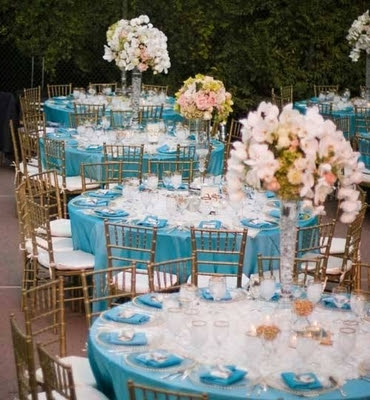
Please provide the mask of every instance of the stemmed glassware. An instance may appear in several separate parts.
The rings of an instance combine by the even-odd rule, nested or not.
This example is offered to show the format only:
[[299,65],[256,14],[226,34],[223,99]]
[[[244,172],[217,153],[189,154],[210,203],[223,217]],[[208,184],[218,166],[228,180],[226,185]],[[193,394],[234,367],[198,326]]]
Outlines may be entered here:
[[225,351],[225,342],[226,342],[229,335],[229,331],[230,325],[229,321],[225,320],[215,320],[213,323],[213,334],[215,342],[216,347],[215,352],[217,356],[215,361],[221,363],[223,362]]
[[260,288],[260,295],[264,300],[269,301],[273,296],[275,292],[275,278],[272,276],[266,276],[261,280],[259,290]]
[[355,328],[347,326],[346,326],[339,328],[338,339],[338,343],[340,352],[341,359],[349,364],[350,364],[350,359],[351,359],[350,355],[352,351],[354,351],[356,345],[357,337],[357,332]]
[[172,172],[167,170],[162,172],[162,179],[163,185],[167,188],[171,186],[172,184]]
[[350,299],[350,303],[351,309],[358,317],[362,318],[364,315],[365,311],[366,297],[363,292],[362,292],[358,290],[353,290],[351,293]]
[[172,179],[171,177],[172,184],[175,190],[179,189],[182,183],[182,174],[179,172],[176,171],[172,173]]
[[333,299],[335,306],[340,309],[346,304],[349,302],[348,293],[348,291],[346,287],[339,286],[332,288]]
[[224,276],[213,276],[209,278],[208,288],[210,293],[214,300],[215,301],[219,301],[223,299],[227,293],[226,280]]
[[322,282],[313,280],[307,283],[307,287],[306,291],[307,299],[311,301],[311,302],[315,304],[319,302],[320,301],[323,290]]
[[303,372],[307,371],[307,365],[310,359],[314,354],[319,347],[321,339],[321,334],[322,330],[321,329],[313,331],[311,327],[307,327],[303,330],[298,332],[296,342],[296,350],[302,362],[301,368]]

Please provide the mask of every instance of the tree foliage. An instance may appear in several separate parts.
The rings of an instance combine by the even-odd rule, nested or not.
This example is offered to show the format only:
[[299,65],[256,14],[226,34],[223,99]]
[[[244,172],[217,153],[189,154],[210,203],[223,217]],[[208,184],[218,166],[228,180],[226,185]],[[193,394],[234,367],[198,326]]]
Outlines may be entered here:
[[33,55],[43,56],[49,79],[55,78],[62,63],[75,70],[75,74],[87,76],[94,71],[101,71],[101,81],[119,78],[119,70],[102,59],[107,27],[127,13],[128,18],[144,14],[149,16],[154,26],[164,31],[168,38],[168,45],[172,66],[168,75],[152,75],[149,71],[144,74],[144,82],[169,84],[172,94],[182,85],[183,80],[198,73],[209,74],[223,81],[234,97],[236,114],[240,114],[255,106],[262,99],[269,98],[272,87],[293,84],[295,98],[304,98],[312,95],[313,83],[339,84],[342,89],[348,87],[355,95],[365,78],[365,57],[361,57],[358,63],[352,63],[348,56],[350,50],[346,40],[347,31],[356,17],[366,11],[366,1],[360,0],[258,0],[185,0],[107,0],[103,2],[93,2],[85,0],[15,0],[12,4],[5,0],[0,0],[0,40],[9,42],[26,56]]

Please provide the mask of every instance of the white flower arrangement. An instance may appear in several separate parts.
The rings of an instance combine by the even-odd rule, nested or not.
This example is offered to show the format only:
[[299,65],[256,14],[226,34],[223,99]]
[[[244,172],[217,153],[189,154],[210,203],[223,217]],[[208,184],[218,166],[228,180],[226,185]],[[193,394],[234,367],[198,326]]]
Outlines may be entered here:
[[347,39],[352,48],[350,53],[350,57],[353,62],[357,62],[360,56],[361,49],[370,55],[370,22],[369,9],[365,13],[360,16],[353,22],[351,27],[348,32]]
[[324,203],[327,195],[333,191],[335,183],[339,188],[337,196],[341,203],[342,212],[341,217],[342,222],[349,223],[353,221],[361,206],[359,199],[359,192],[353,187],[362,181],[363,162],[357,162],[360,154],[353,151],[349,142],[345,140],[342,132],[336,130],[336,126],[332,121],[323,119],[316,107],[309,108],[304,115],[293,109],[291,104],[286,106],[279,115],[278,107],[269,103],[262,102],[256,111],[249,113],[247,119],[242,120],[242,141],[234,142],[234,146],[228,161],[227,181],[230,200],[236,202],[240,201],[245,195],[244,189],[246,185],[259,189],[271,190],[279,197],[284,200],[303,200],[303,208],[312,210],[316,214],[325,214]]
[[143,72],[150,68],[152,69],[154,74],[163,72],[167,73],[171,65],[167,49],[167,39],[166,35],[151,24],[148,16],[142,15],[137,18],[129,20],[122,19],[109,27],[107,33],[107,45],[104,46],[105,50],[103,58],[110,62],[114,60],[119,68],[123,70],[132,70],[136,67]]

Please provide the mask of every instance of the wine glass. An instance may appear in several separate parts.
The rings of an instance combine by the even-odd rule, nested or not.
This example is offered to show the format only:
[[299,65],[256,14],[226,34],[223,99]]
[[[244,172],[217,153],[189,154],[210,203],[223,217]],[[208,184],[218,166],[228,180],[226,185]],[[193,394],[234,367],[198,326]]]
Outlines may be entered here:
[[181,331],[180,327],[181,327],[183,317],[182,310],[180,307],[169,307],[167,311],[167,325],[169,329],[169,330],[175,337],[179,335]]
[[273,296],[275,292],[275,278],[272,276],[266,276],[261,280],[260,285],[260,292],[259,290],[260,295],[264,300],[269,301]]
[[171,178],[174,189],[179,189],[182,183],[182,174],[179,172],[176,171],[172,173],[172,178]]
[[225,297],[227,290],[225,277],[221,276],[213,276],[209,278],[208,288],[210,293],[214,300],[215,301],[219,301],[223,299]]
[[225,320],[216,320],[213,324],[213,335],[215,342],[216,346],[216,350],[215,352],[217,356],[216,358],[219,359],[219,363],[222,364],[225,347],[225,342],[226,342],[229,335],[229,331],[230,325],[229,321]]
[[[305,329],[298,332],[296,342],[296,350],[301,360],[302,364],[302,369],[305,370],[310,358],[311,358],[318,349],[320,344],[321,339],[318,335],[319,333],[310,329],[312,327],[306,327]],[[321,328],[320,331],[321,333]]]
[[171,186],[172,184],[172,172],[170,171],[166,170],[162,172],[162,179],[163,185],[167,188]]
[[194,349],[195,355],[199,357],[206,358],[205,346],[209,337],[208,332],[208,324],[206,320],[201,320],[195,319],[197,320],[192,320],[191,325],[191,341]]
[[345,327],[341,327],[339,330],[338,337],[338,343],[339,349],[341,352],[341,357],[345,362],[349,363],[351,357],[350,356],[351,352],[355,350],[357,338],[357,332],[355,328],[346,326]]
[[159,180],[157,175],[153,173],[149,173],[148,172],[147,177],[146,185],[149,190],[153,190],[157,189]]
[[180,195],[176,197],[176,201],[178,209],[182,212],[187,208],[189,201],[188,197]]
[[312,280],[307,283],[307,289],[306,291],[308,301],[309,299],[312,303],[316,304],[320,301],[323,289],[322,284],[320,281],[316,281]]
[[151,193],[147,191],[142,191],[141,194],[140,199],[141,197],[141,201],[144,207],[144,209],[147,213],[150,203],[151,205]]
[[339,286],[332,288],[333,299],[335,306],[340,309],[346,304],[347,304],[349,300],[348,295],[348,291],[346,287]]
[[353,290],[351,293],[350,299],[350,303],[351,309],[359,318],[363,317],[365,310],[366,299],[364,293],[358,290]]

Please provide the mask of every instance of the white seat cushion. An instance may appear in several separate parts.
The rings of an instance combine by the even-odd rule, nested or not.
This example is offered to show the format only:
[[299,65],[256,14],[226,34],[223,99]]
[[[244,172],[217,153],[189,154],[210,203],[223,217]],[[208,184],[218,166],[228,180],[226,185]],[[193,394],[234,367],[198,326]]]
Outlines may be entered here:
[[327,265],[326,274],[329,275],[340,275],[348,271],[352,268],[352,263],[349,259],[344,267],[344,270],[342,270],[343,260],[343,258],[333,256],[329,256]]
[[[38,166],[36,165],[31,164],[27,163],[27,169],[28,175],[38,174],[39,172]],[[24,174],[25,172],[25,170],[23,162],[21,162],[19,166],[20,171]]]
[[71,223],[69,219],[59,218],[61,219],[57,219],[50,221],[50,226],[51,234],[52,236],[65,237],[70,237],[72,236],[71,229]]
[[[96,387],[96,381],[92,371],[90,365],[89,361],[87,357],[73,356],[67,356],[59,359],[66,364],[71,366],[74,380],[76,386],[87,386]],[[41,383],[43,382],[43,376],[41,368],[36,369],[36,380]]]
[[[92,254],[79,250],[73,250],[71,251],[55,251],[54,254],[55,268],[58,270],[73,270],[92,269],[94,266],[94,257]],[[50,268],[49,254],[43,251],[40,251],[38,256],[38,260],[41,265],[47,268]]]
[[[81,176],[68,176],[70,177],[66,177],[66,189],[69,191],[82,191],[82,180]],[[62,176],[58,174],[58,184],[62,189],[63,180]],[[91,182],[89,184],[89,188],[91,189],[94,187],[90,184]],[[96,187],[100,186],[97,182]]]
[[[210,277],[209,275],[198,275],[198,287],[208,287],[208,285]],[[226,285],[228,289],[236,288],[237,284],[237,280],[236,276],[227,276],[226,279]],[[248,284],[249,280],[249,278],[244,274],[242,274],[242,285],[243,287]],[[191,283],[191,275],[188,279],[188,283]]]
[[[71,238],[67,237],[52,237],[53,249],[55,252],[62,251],[73,251],[73,243]],[[30,239],[26,239],[26,251],[31,254],[32,252],[32,240]],[[37,238],[37,243],[43,246],[46,246],[46,241],[41,239],[42,238]],[[41,248],[40,251],[44,251]]]

